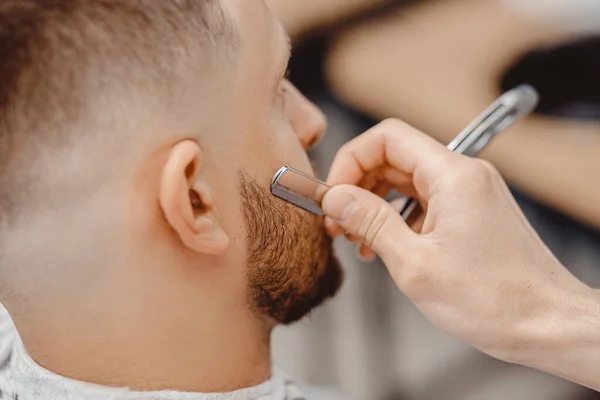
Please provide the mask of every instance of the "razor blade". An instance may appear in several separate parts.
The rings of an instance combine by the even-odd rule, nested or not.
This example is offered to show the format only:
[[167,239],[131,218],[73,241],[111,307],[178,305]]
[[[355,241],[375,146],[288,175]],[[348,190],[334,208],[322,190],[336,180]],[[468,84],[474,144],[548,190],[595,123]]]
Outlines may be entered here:
[[[497,136],[520,119],[531,113],[537,105],[539,97],[535,89],[528,85],[522,85],[507,92],[500,97],[461,132],[448,146],[449,150],[471,157],[476,156]],[[294,205],[319,216],[324,215],[321,205],[323,197],[331,187],[319,180],[288,166],[284,166],[274,175],[271,185],[272,194]],[[410,224],[420,207],[417,199],[409,197],[400,210],[401,217]]]
[[319,180],[288,166],[283,166],[274,176],[271,183],[271,190],[272,194],[294,205],[319,216],[324,214],[321,208],[321,202],[325,194],[331,187]]

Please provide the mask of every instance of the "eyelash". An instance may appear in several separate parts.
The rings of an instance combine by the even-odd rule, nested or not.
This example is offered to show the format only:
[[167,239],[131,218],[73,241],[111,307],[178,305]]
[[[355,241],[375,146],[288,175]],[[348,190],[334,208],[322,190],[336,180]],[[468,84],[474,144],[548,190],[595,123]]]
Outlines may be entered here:
[[[280,84],[280,85],[277,92],[278,96],[281,100],[285,100],[285,95],[287,91],[287,89]],[[282,78],[282,84],[284,80],[289,80],[291,69],[288,67],[285,72],[285,73]]]

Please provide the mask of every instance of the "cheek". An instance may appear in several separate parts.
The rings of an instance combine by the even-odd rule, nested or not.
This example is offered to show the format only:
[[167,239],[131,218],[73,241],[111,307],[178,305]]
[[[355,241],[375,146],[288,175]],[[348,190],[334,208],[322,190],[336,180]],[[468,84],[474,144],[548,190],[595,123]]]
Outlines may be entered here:
[[313,173],[311,164],[306,153],[292,129],[285,119],[278,118],[271,121],[268,127],[259,132],[254,132],[246,139],[244,160],[241,166],[243,170],[251,174],[262,183],[269,185],[272,177],[275,172],[284,165],[288,165],[309,174]]
[[303,172],[311,174],[313,173],[312,167],[307,154],[302,145],[298,137],[286,119],[277,125],[274,132],[274,138],[273,142],[275,149],[276,162],[278,166],[288,165]]

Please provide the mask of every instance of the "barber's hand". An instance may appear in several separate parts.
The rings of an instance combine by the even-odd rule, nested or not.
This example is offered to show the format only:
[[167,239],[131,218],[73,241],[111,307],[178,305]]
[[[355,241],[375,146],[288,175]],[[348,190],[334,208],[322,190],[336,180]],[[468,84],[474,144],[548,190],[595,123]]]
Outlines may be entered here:
[[[347,144],[338,152],[327,182],[334,186],[323,199],[323,208],[327,216],[328,229],[333,236],[344,234],[376,252],[383,260],[397,285],[436,326],[489,354],[507,361],[517,361],[523,350],[542,345],[529,343],[534,338],[542,339],[548,330],[570,317],[574,299],[595,295],[592,290],[576,279],[556,260],[527,222],[498,172],[488,163],[453,153],[430,137],[399,121],[388,120]],[[416,228],[407,226],[396,209],[381,198],[392,186],[407,195],[416,195],[425,209],[424,218]]]

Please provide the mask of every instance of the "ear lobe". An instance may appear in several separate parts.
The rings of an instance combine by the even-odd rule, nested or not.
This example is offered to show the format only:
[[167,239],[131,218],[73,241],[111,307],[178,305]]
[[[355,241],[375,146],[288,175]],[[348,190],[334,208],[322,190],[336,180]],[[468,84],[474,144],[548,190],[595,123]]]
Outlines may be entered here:
[[159,193],[159,201],[165,217],[170,226],[179,236],[183,244],[190,249],[198,253],[212,255],[223,255],[229,247],[229,237],[217,221],[213,211],[213,203],[210,186],[201,180],[202,166],[201,162],[202,150],[198,144],[190,140],[186,140],[176,144],[171,150],[162,172]]

